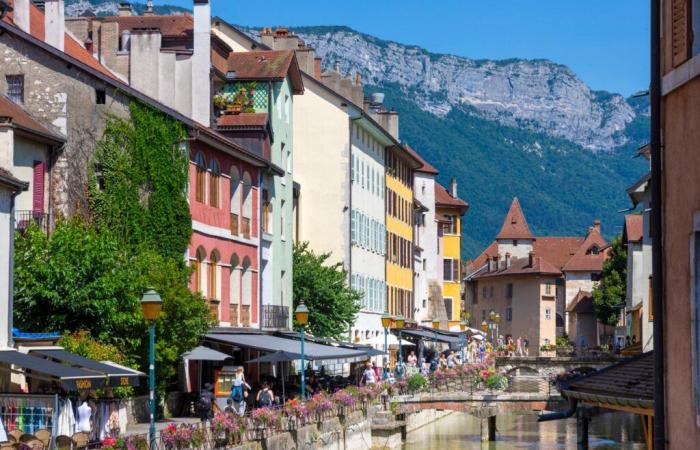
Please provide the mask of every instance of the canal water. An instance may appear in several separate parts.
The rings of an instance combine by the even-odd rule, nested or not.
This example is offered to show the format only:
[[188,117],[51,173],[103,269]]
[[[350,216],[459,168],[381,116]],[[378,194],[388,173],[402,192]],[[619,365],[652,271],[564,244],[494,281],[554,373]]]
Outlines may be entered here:
[[[462,413],[453,413],[441,419],[408,433],[403,449],[407,450],[494,449],[565,449],[576,448],[576,418],[538,423],[536,414],[501,415],[497,416],[497,441],[482,445],[480,438],[480,421],[475,417]],[[589,425],[589,447],[597,449],[644,449],[643,436],[639,417],[631,414],[615,412],[594,416]]]

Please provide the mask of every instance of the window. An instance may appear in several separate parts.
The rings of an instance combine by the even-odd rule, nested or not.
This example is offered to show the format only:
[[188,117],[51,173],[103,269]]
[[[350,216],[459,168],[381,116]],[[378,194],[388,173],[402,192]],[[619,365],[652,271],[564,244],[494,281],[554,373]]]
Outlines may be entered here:
[[448,281],[459,281],[459,261],[454,259],[447,258],[443,260],[443,280]]
[[285,110],[285,119],[287,123],[290,123],[291,115],[290,103],[290,99],[289,95],[285,94],[284,106]]
[[443,301],[444,299],[445,308],[447,316],[447,320],[454,320],[453,317],[453,308],[452,310],[453,299],[451,298],[444,298]]
[[204,203],[206,196],[206,161],[203,154],[200,152],[198,152],[195,157],[196,173],[196,185],[195,189],[196,201]]
[[548,282],[545,283],[545,295],[552,295],[552,283],[548,281]]
[[7,96],[14,102],[20,104],[24,102],[24,75],[7,75],[6,80],[8,88],[7,89]]
[[358,243],[357,242],[357,212],[358,211],[354,210],[351,213],[351,242],[354,244]]
[[547,307],[549,308],[545,308],[545,319],[547,320],[551,320],[552,316],[552,312],[551,308]]
[[516,247],[518,246],[518,240],[513,240],[512,243],[513,246]]
[[512,320],[512,307],[508,307],[507,309],[506,307],[506,320],[509,322],[513,321]]
[[357,173],[356,175],[357,169],[357,159],[354,153],[351,157],[351,180],[353,183],[356,179]]
[[484,300],[487,296],[487,287],[485,286],[483,286],[482,291],[482,298],[484,298]]
[[218,272],[219,255],[218,251],[214,250],[210,256],[210,262],[208,268],[208,298],[213,300],[214,299],[219,299],[218,288]]
[[654,318],[653,303],[654,305],[653,288],[653,283],[652,285],[653,276],[649,274],[648,285],[648,299],[649,297],[648,306],[648,321],[652,322]]
[[513,285],[512,283],[508,283],[506,287],[506,298],[511,299],[513,298]]
[[452,215],[444,215],[445,219],[448,223],[443,224],[443,234],[456,235],[457,233],[457,220],[456,216]]
[[593,272],[595,273],[591,273],[590,277],[591,281],[600,281],[602,278],[602,273],[598,272]]
[[101,88],[95,88],[95,103],[98,104],[105,104],[106,102],[106,90]]
[[268,192],[265,188],[262,192],[262,222],[261,227],[262,231],[266,233],[270,233],[270,225],[272,222],[272,204],[269,198]]
[[217,207],[219,206],[219,195],[220,173],[220,169],[218,161],[213,159],[210,163],[209,168],[210,173],[209,184],[209,202],[210,206]]
[[285,200],[281,200],[280,209],[280,235],[282,240],[286,239],[285,238],[285,204],[286,204]]

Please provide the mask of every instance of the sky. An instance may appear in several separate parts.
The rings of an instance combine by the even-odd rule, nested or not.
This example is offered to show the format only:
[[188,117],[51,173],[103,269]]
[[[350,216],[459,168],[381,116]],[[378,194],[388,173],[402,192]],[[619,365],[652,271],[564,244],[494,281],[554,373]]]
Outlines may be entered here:
[[[362,32],[384,39],[420,46],[432,52],[452,54],[476,59],[543,58],[568,66],[593,89],[620,93],[626,96],[649,87],[649,2],[644,0],[351,0],[266,0],[262,1],[212,0],[213,13],[234,24],[253,26],[345,25]],[[190,8],[193,0],[155,0],[155,4],[173,4]]]

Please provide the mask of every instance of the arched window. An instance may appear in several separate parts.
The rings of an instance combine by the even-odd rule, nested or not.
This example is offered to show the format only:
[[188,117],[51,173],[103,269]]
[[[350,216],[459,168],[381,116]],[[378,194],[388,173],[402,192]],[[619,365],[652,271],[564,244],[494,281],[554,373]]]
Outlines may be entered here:
[[209,205],[215,207],[219,208],[220,176],[220,167],[218,162],[214,159],[210,162],[209,169],[210,173],[209,184]]
[[220,256],[218,250],[212,250],[210,257],[208,275],[208,298],[214,300],[218,300],[220,297],[218,289],[219,285],[219,273],[218,273],[220,266],[219,267]]
[[243,196],[242,211],[242,233],[245,238],[250,238],[250,234],[252,213],[252,205],[253,201],[252,196],[252,180],[250,175],[248,172],[244,172],[242,179]]
[[245,327],[250,324],[250,312],[252,300],[252,283],[253,279],[250,267],[251,262],[249,258],[245,257],[242,262],[241,283],[241,293],[242,291],[241,299],[242,303],[241,310],[241,321]]
[[204,155],[200,152],[198,152],[195,157],[196,172],[195,191],[196,200],[200,202],[205,202],[206,194],[205,195],[206,185],[206,161]]
[[237,326],[239,323],[239,312],[241,301],[241,273],[240,260],[237,254],[233,253],[231,260],[230,285],[230,321],[232,325]]
[[203,265],[206,258],[206,252],[203,247],[199,246],[197,250],[195,255],[193,276],[194,284],[194,291],[202,293],[205,287],[203,277]]
[[231,200],[230,213],[230,229],[232,234],[236,236],[239,235],[239,219],[241,215],[241,180],[240,173],[237,167],[233,166],[230,172],[231,177],[230,188],[230,196]]

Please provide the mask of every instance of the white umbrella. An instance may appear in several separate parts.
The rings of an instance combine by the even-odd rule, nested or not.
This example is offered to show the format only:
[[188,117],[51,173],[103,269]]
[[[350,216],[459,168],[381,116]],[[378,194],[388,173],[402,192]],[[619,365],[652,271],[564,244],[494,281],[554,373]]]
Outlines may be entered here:
[[[360,341],[360,344],[371,345],[375,348],[383,350],[384,348],[384,336],[385,335],[381,334],[365,341]],[[399,346],[399,341],[397,336],[392,334],[388,334],[387,338],[387,342],[389,346]],[[412,342],[402,339],[400,344],[403,346],[415,346]]]

